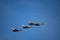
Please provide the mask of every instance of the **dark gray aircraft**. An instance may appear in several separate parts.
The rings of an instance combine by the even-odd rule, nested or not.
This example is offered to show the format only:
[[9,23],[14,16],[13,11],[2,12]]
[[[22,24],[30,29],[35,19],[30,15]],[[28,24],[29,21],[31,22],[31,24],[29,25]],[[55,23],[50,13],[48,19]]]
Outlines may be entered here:
[[33,25],[38,26],[43,25],[45,23],[37,22],[28,22],[29,25]]
[[16,32],[23,31],[16,28],[12,28],[13,33],[14,32]]
[[37,22],[33,24],[36,26],[40,26],[41,24]]
[[29,25],[34,25],[34,23],[32,22],[28,22]]
[[28,26],[23,25],[21,26],[25,29],[26,28],[32,28],[32,26]]

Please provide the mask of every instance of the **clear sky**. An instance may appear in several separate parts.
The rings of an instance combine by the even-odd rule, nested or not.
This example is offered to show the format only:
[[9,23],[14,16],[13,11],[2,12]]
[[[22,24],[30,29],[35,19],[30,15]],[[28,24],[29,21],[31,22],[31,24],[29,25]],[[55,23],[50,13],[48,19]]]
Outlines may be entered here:
[[[60,7],[59,8],[60,4],[59,2],[60,2],[59,0],[0,0],[0,9],[1,7],[0,11],[1,9],[0,14],[0,20],[1,18],[0,22],[1,26],[0,24],[0,40],[60,40],[60,30],[59,32],[60,28],[59,30],[60,27],[60,23],[59,25],[60,21],[60,11],[59,13],[60,9],[59,11]],[[23,25],[28,25],[28,22],[29,20],[41,22],[45,23],[45,25],[34,27],[30,29],[21,29],[24,31],[18,32],[16,33],[12,32],[11,28],[14,27],[19,28],[19,29],[23,27],[21,25],[25,24]]]

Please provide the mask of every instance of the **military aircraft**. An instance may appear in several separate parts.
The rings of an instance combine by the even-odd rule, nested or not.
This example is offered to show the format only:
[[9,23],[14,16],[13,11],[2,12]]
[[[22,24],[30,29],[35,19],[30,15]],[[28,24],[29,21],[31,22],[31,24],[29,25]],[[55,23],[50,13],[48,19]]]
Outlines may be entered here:
[[45,24],[41,22],[31,22],[33,21],[27,23],[30,25],[32,25],[39,26]]
[[25,29],[28,28],[32,28],[32,26],[28,26],[23,25],[21,26]]
[[23,30],[16,29],[18,28],[13,27],[12,30],[14,32],[18,32]]
[[30,25],[34,25],[34,22],[31,21],[27,23]]

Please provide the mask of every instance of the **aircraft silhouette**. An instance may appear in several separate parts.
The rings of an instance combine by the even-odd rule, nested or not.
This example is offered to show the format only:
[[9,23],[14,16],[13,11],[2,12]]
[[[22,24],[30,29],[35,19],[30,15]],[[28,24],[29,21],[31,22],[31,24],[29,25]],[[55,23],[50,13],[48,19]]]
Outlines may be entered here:
[[20,30],[14,27],[15,28],[12,28],[13,33],[14,32],[18,32],[23,30]]
[[29,25],[33,25],[38,26],[43,25],[43,23],[39,22],[28,22]]
[[25,29],[28,28],[32,28],[32,26],[28,26],[23,25],[21,26]]
[[28,22],[29,25],[34,25],[34,23],[32,22]]

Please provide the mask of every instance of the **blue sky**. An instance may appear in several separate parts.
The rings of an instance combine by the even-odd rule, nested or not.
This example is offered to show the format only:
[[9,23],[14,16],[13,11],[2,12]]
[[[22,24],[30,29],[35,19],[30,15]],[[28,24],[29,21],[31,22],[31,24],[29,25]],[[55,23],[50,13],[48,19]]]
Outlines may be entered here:
[[[59,0],[0,0],[0,4],[1,8],[0,6],[1,10],[0,15],[1,13],[0,17],[1,21],[0,19],[0,25],[1,23],[0,28],[0,40],[60,40],[60,36],[59,38],[60,35],[59,32],[60,34],[59,29],[60,31],[59,27],[60,28],[59,22],[60,24],[60,16],[59,12],[60,14],[59,9],[60,9],[59,4]],[[30,29],[22,29],[23,31],[15,33],[10,30],[12,29],[10,28],[15,27],[20,29],[22,26],[21,27],[22,24],[27,25],[28,25],[28,22],[29,20],[41,22],[45,23],[46,24],[38,27],[34,27]]]

